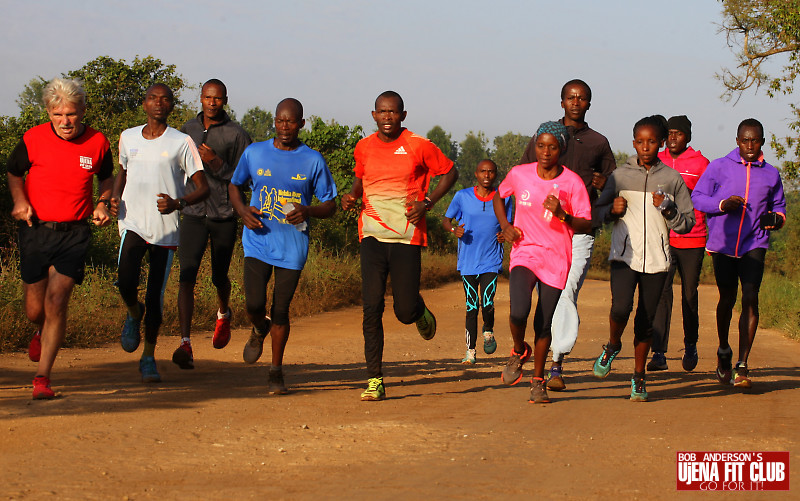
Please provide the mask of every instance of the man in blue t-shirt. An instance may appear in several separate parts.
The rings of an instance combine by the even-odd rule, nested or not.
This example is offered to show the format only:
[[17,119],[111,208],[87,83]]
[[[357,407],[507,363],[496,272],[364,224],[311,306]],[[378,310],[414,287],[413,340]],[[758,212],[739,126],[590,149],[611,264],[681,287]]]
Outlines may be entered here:
[[[245,363],[255,363],[262,354],[264,338],[270,333],[272,340],[272,362],[269,374],[269,394],[288,394],[283,378],[282,360],[289,333],[289,307],[308,255],[309,235],[307,223],[308,217],[327,218],[334,214],[337,189],[323,156],[299,141],[298,134],[304,124],[302,104],[297,99],[287,98],[278,103],[275,114],[276,138],[250,145],[242,155],[231,180],[229,191],[232,206],[241,217],[245,226],[242,239],[245,257],[244,270],[244,284],[247,315],[253,325],[252,333],[244,348],[243,355]],[[274,270],[275,276],[273,300],[269,317],[266,313],[266,286]],[[252,190],[250,205],[244,205],[241,189],[244,185]],[[311,205],[313,195],[319,200],[319,204]]]
[[[477,326],[478,309],[482,309],[483,321],[484,353],[491,354],[496,350],[497,345],[493,334],[494,318],[494,299],[498,274],[502,268],[504,239],[497,219],[494,213],[492,202],[495,191],[494,185],[497,175],[497,166],[492,160],[482,160],[477,166],[475,173],[477,183],[475,187],[463,189],[456,193],[442,220],[444,228],[452,233],[459,239],[457,268],[461,274],[466,297],[466,336],[467,352],[462,364],[474,364],[476,360]],[[511,197],[505,199],[507,214],[511,217]],[[460,223],[453,227],[451,219],[455,219]]]

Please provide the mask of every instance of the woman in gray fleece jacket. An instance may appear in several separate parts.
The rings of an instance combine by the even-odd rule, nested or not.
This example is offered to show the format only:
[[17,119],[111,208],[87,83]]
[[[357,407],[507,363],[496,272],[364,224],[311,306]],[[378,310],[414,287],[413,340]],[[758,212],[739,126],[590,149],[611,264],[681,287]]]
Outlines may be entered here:
[[669,229],[683,235],[696,224],[690,193],[679,173],[662,163],[657,156],[667,134],[665,119],[654,116],[640,119],[633,128],[633,146],[638,154],[612,173],[596,204],[593,220],[603,222],[614,222],[610,254],[612,306],[609,318],[611,337],[594,364],[593,371],[596,377],[605,378],[610,371],[612,362],[621,350],[621,337],[633,307],[634,292],[639,286],[639,301],[634,322],[635,369],[632,380],[631,401],[647,401],[648,395],[645,386],[645,365],[651,342],[653,320],[670,264]]

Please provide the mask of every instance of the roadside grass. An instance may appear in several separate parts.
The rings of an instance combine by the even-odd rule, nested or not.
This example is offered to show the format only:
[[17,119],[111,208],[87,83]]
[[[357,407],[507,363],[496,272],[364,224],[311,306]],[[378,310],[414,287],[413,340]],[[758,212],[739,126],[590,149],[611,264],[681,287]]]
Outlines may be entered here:
[[[69,308],[65,347],[89,347],[117,341],[125,315],[125,310],[115,284],[117,269],[101,266],[87,266],[84,282],[73,290]],[[312,247],[289,313],[293,317],[301,317],[361,303],[361,284],[359,255],[347,253],[331,253]],[[23,307],[23,287],[20,279],[16,257],[8,256],[0,262],[0,352],[26,350],[35,326],[26,319]],[[193,320],[193,331],[213,329],[217,310],[216,290],[211,281],[210,259],[207,252],[200,269],[195,290],[195,312]],[[456,258],[454,254],[423,252],[422,263],[422,288],[429,288],[458,279],[459,275],[455,268]],[[241,327],[249,326],[244,310],[245,301],[242,280],[244,257],[239,243],[233,257],[229,274],[232,283],[231,306],[234,312],[233,326]],[[177,335],[179,331],[177,308],[178,274],[179,268],[176,260],[172,268],[165,293],[163,320],[160,334]],[[147,271],[145,263],[139,295],[143,295]],[[268,302],[272,297],[272,280],[268,288]]]

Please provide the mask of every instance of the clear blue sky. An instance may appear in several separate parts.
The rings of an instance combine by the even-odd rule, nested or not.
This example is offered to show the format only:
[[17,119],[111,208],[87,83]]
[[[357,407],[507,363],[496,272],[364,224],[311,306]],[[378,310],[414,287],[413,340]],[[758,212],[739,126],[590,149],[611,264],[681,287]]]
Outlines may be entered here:
[[[734,147],[735,127],[743,118],[758,117],[769,131],[786,135],[790,98],[770,99],[763,93],[747,92],[735,107],[718,99],[723,89],[713,75],[735,59],[718,27],[721,5],[714,1],[677,0],[670,2],[575,0],[571,2],[437,0],[396,2],[383,0],[274,2],[186,0],[121,2],[111,1],[70,2],[0,0],[3,16],[0,114],[16,115],[15,99],[26,83],[37,74],[48,79],[80,66],[102,54],[131,61],[136,55],[152,55],[172,65],[192,84],[216,77],[228,84],[231,108],[240,116],[253,105],[271,110],[284,97],[293,96],[303,101],[306,113],[373,130],[370,114],[376,94],[391,88],[403,94],[408,112],[406,126],[422,135],[438,123],[459,142],[469,130],[483,130],[490,139],[509,131],[531,134],[542,121],[562,117],[558,94],[564,81],[581,77],[592,86],[594,97],[587,119],[592,127],[608,136],[612,149],[632,152],[631,129],[636,119],[655,113],[688,115],[694,124],[692,145],[711,158],[724,155]],[[195,101],[197,95],[182,96]]]

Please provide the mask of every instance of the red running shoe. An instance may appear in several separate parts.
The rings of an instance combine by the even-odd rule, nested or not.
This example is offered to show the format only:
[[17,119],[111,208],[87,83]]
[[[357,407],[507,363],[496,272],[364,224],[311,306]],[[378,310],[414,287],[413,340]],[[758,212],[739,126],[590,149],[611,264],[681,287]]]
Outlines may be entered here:
[[227,317],[218,318],[216,322],[215,329],[212,342],[215,349],[222,349],[229,343],[231,336],[230,324],[232,317],[232,312],[229,308]]
[[55,393],[50,387],[50,379],[44,376],[36,376],[33,380],[33,390],[32,399],[36,400],[43,399],[50,399],[55,398]]
[[41,331],[37,330],[33,335],[28,348],[28,354],[31,361],[35,362],[39,362],[41,354]]

